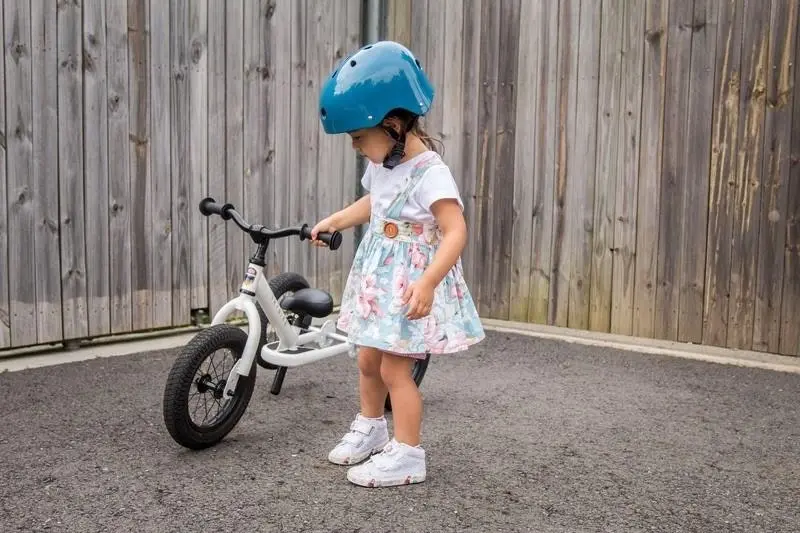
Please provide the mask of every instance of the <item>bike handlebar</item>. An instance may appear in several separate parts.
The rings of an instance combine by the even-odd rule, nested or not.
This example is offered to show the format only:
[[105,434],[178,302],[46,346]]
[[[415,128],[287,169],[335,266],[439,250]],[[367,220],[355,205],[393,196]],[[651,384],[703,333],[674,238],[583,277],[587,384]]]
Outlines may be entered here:
[[[209,197],[202,200],[199,205],[199,209],[202,215],[207,216],[214,214],[221,216],[225,220],[233,220],[243,230],[256,237],[261,236],[270,239],[298,235],[301,240],[311,239],[311,230],[306,223],[299,227],[290,227],[273,230],[268,229],[261,225],[253,225],[248,223],[235,209],[231,203],[219,204],[213,198]],[[333,232],[320,232],[316,238],[325,243],[332,250],[339,249],[343,238],[339,231]]]

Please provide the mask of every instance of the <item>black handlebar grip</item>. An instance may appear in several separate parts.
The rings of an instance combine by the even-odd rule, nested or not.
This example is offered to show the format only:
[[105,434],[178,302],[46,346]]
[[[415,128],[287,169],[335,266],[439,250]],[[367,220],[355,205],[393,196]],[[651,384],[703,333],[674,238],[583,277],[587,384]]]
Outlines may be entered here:
[[[331,250],[335,250],[340,247],[342,240],[341,232],[335,231],[333,232],[321,232],[317,235],[317,239],[328,245]],[[301,240],[311,239],[311,229],[308,225],[304,225],[301,229]]]
[[220,215],[225,220],[232,218],[228,211],[230,209],[235,209],[232,204],[219,205],[212,197],[208,197],[200,201],[199,208],[202,215],[207,216],[214,214]]

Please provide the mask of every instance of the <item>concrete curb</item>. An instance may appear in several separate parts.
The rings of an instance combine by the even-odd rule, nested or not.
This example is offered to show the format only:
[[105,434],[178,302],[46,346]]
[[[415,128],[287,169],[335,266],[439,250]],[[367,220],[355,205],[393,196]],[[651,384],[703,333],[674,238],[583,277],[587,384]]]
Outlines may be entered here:
[[504,332],[599,347],[617,349],[645,354],[670,356],[707,362],[755,368],[800,374],[800,358],[745,350],[737,350],[710,346],[659,340],[541,325],[482,318],[483,327],[488,331]]
[[[585,345],[623,350],[641,354],[660,355],[689,359],[719,364],[723,364],[800,374],[800,358],[757,352],[633,337],[550,326],[492,319],[481,319],[487,331],[503,332]],[[184,328],[178,330],[144,338],[127,337],[116,342],[106,342],[82,347],[73,351],[53,350],[0,358],[0,372],[10,372],[100,358],[128,355],[144,352],[177,348],[187,343],[201,328]],[[334,314],[327,319],[336,319]]]

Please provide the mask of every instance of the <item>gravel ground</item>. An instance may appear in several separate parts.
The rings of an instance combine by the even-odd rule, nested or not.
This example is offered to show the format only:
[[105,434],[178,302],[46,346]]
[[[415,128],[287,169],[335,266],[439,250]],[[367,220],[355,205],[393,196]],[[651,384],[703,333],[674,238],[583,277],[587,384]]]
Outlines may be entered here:
[[357,407],[356,366],[347,356],[290,370],[279,397],[268,393],[272,373],[259,368],[258,388],[242,421],[222,443],[204,452],[190,452],[174,443],[164,429],[161,412],[163,386],[177,349],[0,374],[5,415],[0,445],[0,531],[310,531],[653,532],[800,532],[800,408],[800,375],[624,352],[491,332],[485,342],[463,354],[434,358],[422,387],[425,398],[424,445],[428,454],[428,481],[419,485],[387,489],[365,489],[348,484],[344,468],[326,463],[326,453],[346,429]]

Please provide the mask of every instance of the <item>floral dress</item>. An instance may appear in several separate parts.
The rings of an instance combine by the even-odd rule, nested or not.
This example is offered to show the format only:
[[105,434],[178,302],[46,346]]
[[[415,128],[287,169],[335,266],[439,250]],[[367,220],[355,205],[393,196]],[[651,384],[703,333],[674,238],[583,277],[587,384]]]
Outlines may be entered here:
[[442,234],[435,223],[400,220],[400,213],[409,196],[432,165],[441,164],[438,154],[433,153],[414,164],[406,186],[402,188],[384,214],[373,210],[369,226],[357,250],[343,294],[337,327],[348,334],[350,341],[357,345],[374,347],[390,353],[424,358],[426,353],[439,354],[462,351],[484,338],[484,332],[474,303],[463,276],[461,259],[454,265],[435,289],[432,309],[428,316],[415,320],[406,318],[408,306],[403,304],[402,297],[407,287],[421,277],[425,269],[434,259]]

